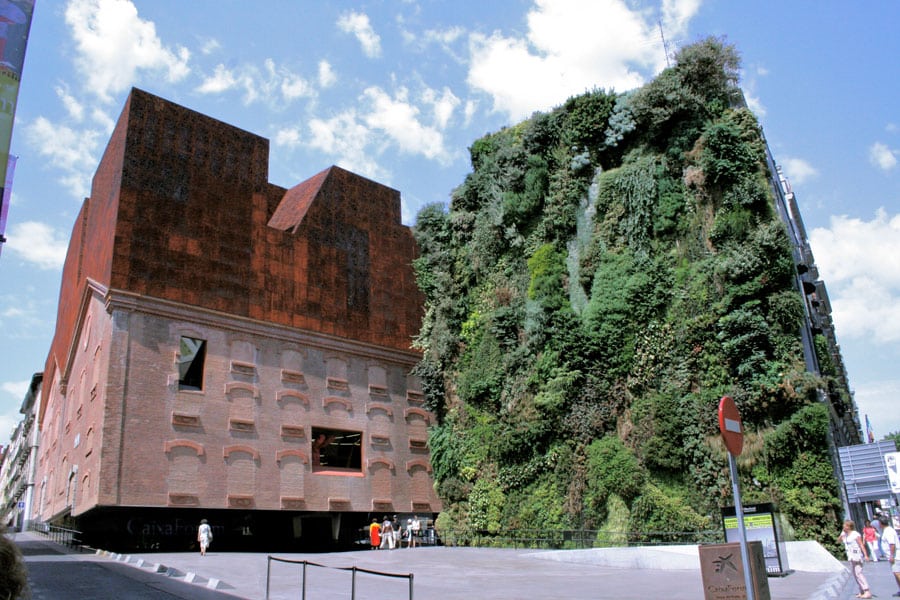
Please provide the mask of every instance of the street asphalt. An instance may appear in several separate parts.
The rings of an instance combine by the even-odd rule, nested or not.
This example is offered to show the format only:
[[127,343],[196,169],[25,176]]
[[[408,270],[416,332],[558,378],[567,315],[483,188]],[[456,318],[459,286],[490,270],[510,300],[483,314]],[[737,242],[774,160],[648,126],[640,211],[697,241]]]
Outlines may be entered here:
[[[545,551],[541,550],[439,547],[318,554],[277,554],[216,552],[213,547],[203,558],[197,553],[162,553],[119,555],[98,550],[65,552],[65,560],[89,563],[114,562],[135,570],[135,577],[145,578],[149,574],[173,584],[182,582],[177,598],[210,598],[210,592],[246,599],[263,600],[354,598],[358,600],[412,598],[416,600],[497,599],[644,599],[693,600],[705,598],[697,546],[678,546]],[[853,598],[858,591],[845,563],[839,562],[815,542],[788,542],[787,549],[789,575],[767,578],[771,600],[842,600]],[[887,562],[867,564],[864,570],[876,598],[888,598],[898,589]],[[34,533],[18,533],[15,541],[30,548],[26,563],[41,560],[34,549],[44,545],[48,554],[58,555],[61,547]],[[70,598],[84,600],[93,597],[81,590]]]

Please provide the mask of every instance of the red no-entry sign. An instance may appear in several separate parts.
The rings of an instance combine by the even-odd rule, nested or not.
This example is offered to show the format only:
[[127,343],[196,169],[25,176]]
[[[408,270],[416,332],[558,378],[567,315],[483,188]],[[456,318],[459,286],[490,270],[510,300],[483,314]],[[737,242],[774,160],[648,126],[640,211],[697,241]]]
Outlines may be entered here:
[[728,396],[723,396],[720,401],[718,411],[719,426],[726,447],[732,455],[737,456],[741,454],[743,442],[743,429],[740,415],[736,406],[732,398]]

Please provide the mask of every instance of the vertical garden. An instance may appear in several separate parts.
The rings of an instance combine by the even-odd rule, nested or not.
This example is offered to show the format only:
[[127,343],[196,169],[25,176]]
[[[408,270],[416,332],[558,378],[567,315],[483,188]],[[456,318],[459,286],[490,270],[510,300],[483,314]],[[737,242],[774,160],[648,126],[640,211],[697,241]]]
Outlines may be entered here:
[[414,230],[421,253],[414,266],[427,311],[417,343],[424,356],[417,368],[429,407],[439,417],[428,438],[437,489],[446,506],[437,523],[444,538],[463,542],[477,532],[587,529],[610,541],[629,531],[648,541],[661,532],[698,532],[719,527],[719,508],[732,502],[726,455],[718,434],[717,405],[722,395],[734,397],[746,428],[745,449],[739,464],[745,503],[775,501],[797,538],[830,539],[841,510],[828,452],[828,412],[817,400],[817,390],[835,384],[805,371],[799,333],[803,315],[788,238],[774,210],[763,140],[755,116],[739,103],[737,51],[722,40],[711,38],[680,49],[672,66],[641,88],[624,94],[597,90],[572,98],[556,109],[474,141],[470,149],[472,171],[452,195],[451,205],[428,205],[419,212]]

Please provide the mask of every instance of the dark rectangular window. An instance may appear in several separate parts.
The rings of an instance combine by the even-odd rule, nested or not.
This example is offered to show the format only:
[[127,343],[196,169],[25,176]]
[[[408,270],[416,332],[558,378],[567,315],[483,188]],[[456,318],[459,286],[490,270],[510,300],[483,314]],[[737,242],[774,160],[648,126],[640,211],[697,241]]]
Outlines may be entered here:
[[203,379],[206,348],[206,341],[194,338],[186,337],[181,337],[180,344],[178,361],[179,377],[179,389],[186,390],[203,390]]
[[327,471],[336,470],[351,470],[357,472],[362,470],[361,449],[362,433],[358,432],[327,429],[313,427],[312,432],[311,453],[313,470]]

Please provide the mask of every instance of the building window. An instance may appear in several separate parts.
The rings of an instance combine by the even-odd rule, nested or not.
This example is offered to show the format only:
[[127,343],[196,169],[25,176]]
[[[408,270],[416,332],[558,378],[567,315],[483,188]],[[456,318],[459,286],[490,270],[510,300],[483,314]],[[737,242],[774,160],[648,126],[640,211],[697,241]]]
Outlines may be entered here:
[[206,341],[199,339],[187,337],[181,337],[178,361],[179,377],[179,389],[186,390],[203,390],[203,377],[206,349]]
[[335,430],[313,427],[312,431],[311,452],[313,471],[346,471],[361,472],[362,468],[361,445],[362,436],[361,432]]
[[90,339],[91,329],[92,315],[88,314],[84,328],[83,335],[83,349],[86,350],[88,346]]

